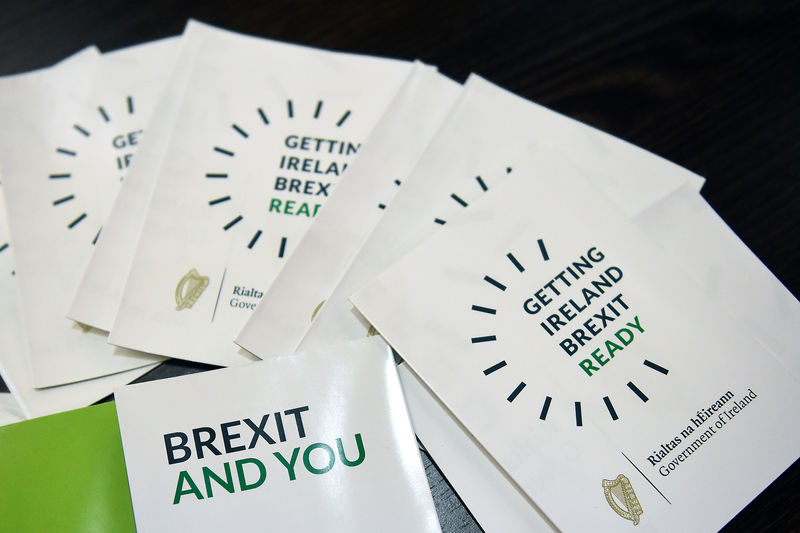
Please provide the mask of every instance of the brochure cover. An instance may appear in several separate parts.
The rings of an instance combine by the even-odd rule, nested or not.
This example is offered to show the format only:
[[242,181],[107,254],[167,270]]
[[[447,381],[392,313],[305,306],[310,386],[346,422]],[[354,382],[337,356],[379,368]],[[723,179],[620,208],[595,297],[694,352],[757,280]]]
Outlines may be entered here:
[[4,531],[57,531],[61,533],[79,533],[136,532],[115,406],[112,402],[75,410],[0,427],[0,500],[0,522]]
[[[688,183],[633,218],[634,222],[701,286],[712,299],[753,331],[754,336],[790,368],[798,362],[797,349],[791,341],[793,325],[798,323],[798,302],[725,224]],[[474,517],[486,531],[530,531],[534,525],[546,527],[535,510],[535,504],[524,495],[411,370],[404,363],[399,370],[415,432]],[[748,307],[737,305],[739,292],[747,290]],[[741,279],[747,279],[749,284],[742,286]]]
[[403,398],[396,367],[390,350],[380,338],[375,337],[294,356],[280,357],[249,365],[125,387],[115,393],[137,527],[143,531],[201,530],[206,531],[242,531],[268,528],[277,531],[356,531],[439,532],[439,524]]
[[800,438],[791,407],[798,401],[797,381],[761,344],[720,308],[572,166],[562,160],[543,158],[530,175],[504,181],[461,217],[413,251],[352,298],[353,302],[532,500],[560,529],[612,531],[639,525],[643,530],[716,529],[722,526],[798,457]]
[[160,169],[120,305],[108,341],[126,348],[224,366],[251,362],[232,341],[337,184],[368,135],[416,64],[411,62],[326,51],[216,30],[199,45]]

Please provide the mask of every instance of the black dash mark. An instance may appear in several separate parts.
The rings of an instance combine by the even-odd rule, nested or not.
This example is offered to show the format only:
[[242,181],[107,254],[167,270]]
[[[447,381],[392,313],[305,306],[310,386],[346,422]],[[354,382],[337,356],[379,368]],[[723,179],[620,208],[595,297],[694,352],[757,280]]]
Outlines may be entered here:
[[382,203],[380,204],[378,204],[379,209],[385,209],[386,207],[386,205]]
[[228,150],[218,147],[215,146],[214,149],[216,151],[227,156],[232,157],[234,156],[234,153]]
[[131,96],[127,96],[127,101],[128,113],[130,114],[134,114],[134,105],[133,100]]
[[575,412],[576,426],[581,427],[582,427],[582,411],[581,402],[577,401],[575,403],[574,401],[575,408]]
[[206,173],[206,178],[219,179],[224,179],[228,177],[228,173]]
[[544,243],[542,239],[538,239],[537,242],[541,253],[543,258],[543,260],[547,261],[549,260],[549,256]]
[[83,213],[79,216],[69,224],[68,223],[68,228],[71,229],[73,228],[79,223],[87,217],[87,213]]
[[242,136],[242,137],[247,138],[249,137],[248,133],[246,132],[236,124],[232,124],[232,128]]
[[291,100],[287,100],[288,117],[292,119],[294,115],[293,110],[293,104]]
[[7,243],[3,243],[5,244],[0,245],[0,252],[4,251],[5,250],[9,247],[9,244]]
[[546,396],[546,397],[543,404],[540,415],[540,420],[545,420],[547,416],[547,414],[549,410],[552,399],[550,396]]
[[67,179],[71,177],[71,174],[67,173],[62,173],[64,174],[51,174],[49,175],[49,179]]
[[484,375],[488,375],[506,366],[507,362],[504,360],[488,368],[483,371]]
[[287,237],[282,237],[279,249],[278,256],[280,258],[284,257],[285,250],[287,241]]
[[394,180],[395,185],[399,186],[401,185],[401,181],[397,179]]
[[244,218],[240,215],[239,215],[224,226],[224,230],[226,231],[228,230],[242,220]]
[[452,200],[453,199],[462,206],[465,207],[469,206],[468,205],[464,200],[454,193],[452,194],[451,195]]
[[99,112],[102,116],[105,122],[109,122],[110,120],[110,118],[106,111],[102,106],[98,106],[98,110]]
[[318,101],[313,118],[317,119],[319,116],[322,108],[323,102],[324,101]]
[[74,195],[70,195],[63,197],[53,201],[53,205],[56,206],[71,200],[74,199]]
[[74,123],[73,128],[83,135],[87,137],[89,137],[91,133],[79,125]]
[[665,368],[659,365],[648,360],[644,360],[643,363],[644,365],[665,375],[667,375],[669,371]]
[[340,128],[350,115],[352,111],[348,110],[347,110],[344,114],[335,125]]
[[626,459],[648,482],[671,506],[671,503],[666,497],[650,480],[623,452],[621,452]]
[[250,241],[247,245],[248,249],[252,249],[254,245],[255,245],[262,233],[262,229],[261,231],[259,228]]
[[264,124],[268,125],[269,123],[269,121],[265,113],[262,108],[258,108],[258,113],[264,123]]
[[226,196],[218,198],[209,201],[210,206],[219,204],[230,200],[232,198],[229,196]]
[[494,315],[496,314],[496,310],[494,309],[476,305],[472,305],[472,310],[475,311],[481,312]]
[[488,188],[481,176],[476,176],[476,180],[483,191],[488,191]]
[[517,386],[507,398],[508,403],[513,402],[520,393],[526,386],[526,382],[520,382]]
[[618,416],[608,396],[604,396],[603,399],[604,403],[609,412],[612,419],[613,420],[618,420]]
[[97,242],[99,238],[100,234],[102,230],[102,227],[100,227],[97,232],[93,240],[92,241],[92,245],[95,245]]
[[62,148],[58,148],[57,147],[56,152],[66,155],[71,156],[76,156],[76,152]]
[[479,343],[496,341],[496,336],[494,335],[488,335],[490,336],[473,337],[471,340],[472,343]]
[[484,281],[485,281],[501,290],[501,291],[505,291],[507,287],[503,284],[486,275],[485,277],[484,275]]
[[643,402],[647,402],[648,398],[634,383],[629,381],[627,385]]
[[222,289],[223,287],[227,269],[225,268],[223,272],[223,275],[221,279],[220,286],[213,313],[212,314],[211,322],[213,322],[215,317],[219,302],[221,295]]
[[444,225],[446,222],[446,221],[435,217],[434,222],[440,225]]
[[507,253],[507,257],[511,262],[517,269],[520,273],[525,271],[525,269],[519,262],[511,252]]

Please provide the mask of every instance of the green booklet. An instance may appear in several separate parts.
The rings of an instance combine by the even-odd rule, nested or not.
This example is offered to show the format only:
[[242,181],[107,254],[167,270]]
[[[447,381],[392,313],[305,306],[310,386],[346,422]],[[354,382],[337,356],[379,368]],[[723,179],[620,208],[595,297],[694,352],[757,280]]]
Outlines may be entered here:
[[113,532],[135,531],[135,527],[116,411],[113,403],[106,403],[0,427],[0,480],[0,515],[3,527],[8,531]]

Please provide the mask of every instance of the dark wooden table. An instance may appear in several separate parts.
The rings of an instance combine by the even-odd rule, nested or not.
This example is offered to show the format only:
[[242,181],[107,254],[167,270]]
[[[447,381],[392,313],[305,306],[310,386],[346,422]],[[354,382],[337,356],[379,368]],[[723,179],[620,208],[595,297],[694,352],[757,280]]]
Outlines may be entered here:
[[[188,17],[247,33],[344,51],[424,60],[460,82],[473,71],[519,94],[648,149],[708,178],[702,195],[796,297],[800,292],[800,85],[800,4],[720,1],[514,2],[447,3],[399,1],[211,2],[199,0],[148,2],[127,0],[85,1],[6,0],[0,8],[0,75],[47,66],[91,43],[106,51],[180,33]],[[799,464],[795,464],[729,523],[725,531],[800,531]],[[430,461],[425,462],[445,532],[480,530]],[[167,362],[144,378],[157,379],[211,368],[182,362]]]

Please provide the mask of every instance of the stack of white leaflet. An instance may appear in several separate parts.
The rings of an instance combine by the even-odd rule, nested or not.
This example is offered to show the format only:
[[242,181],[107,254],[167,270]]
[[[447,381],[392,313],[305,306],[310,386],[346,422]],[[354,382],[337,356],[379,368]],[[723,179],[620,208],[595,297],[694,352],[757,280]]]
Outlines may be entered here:
[[[792,335],[800,322],[800,304],[699,196],[704,178],[645,150],[512,94],[473,73],[463,86],[424,63],[317,49],[236,33],[189,20],[183,35],[106,54],[89,48],[47,69],[0,79],[0,193],[0,372],[12,395],[0,397],[0,424],[79,407],[115,393],[137,528],[248,528],[263,523],[263,502],[271,502],[274,523],[309,529],[439,531],[410,426],[484,532],[619,530],[635,525],[647,531],[720,528],[798,457],[800,432],[789,424],[798,389],[800,354]],[[126,386],[166,357],[233,368],[156,383]]]

